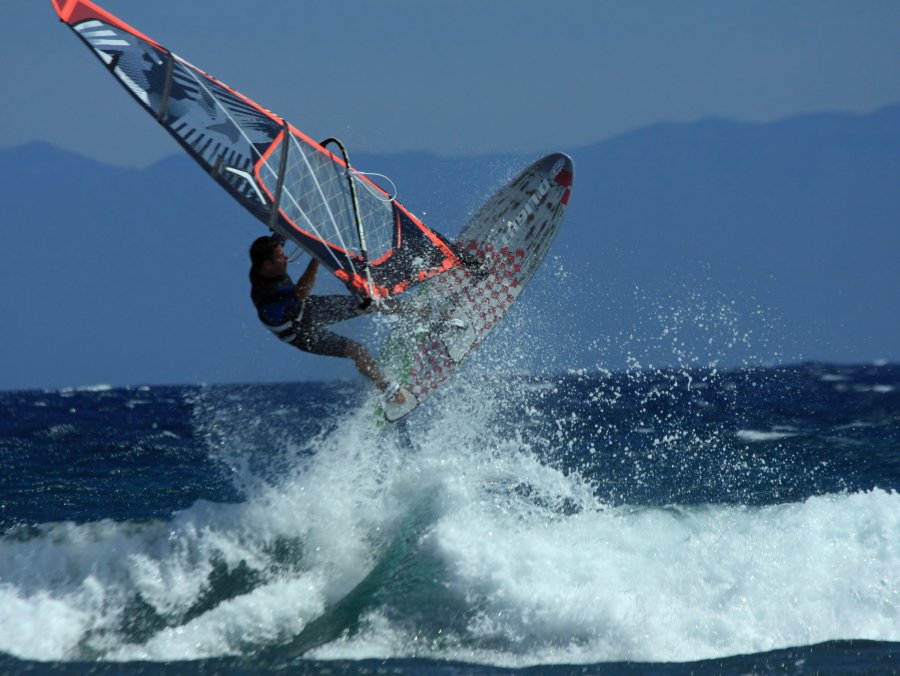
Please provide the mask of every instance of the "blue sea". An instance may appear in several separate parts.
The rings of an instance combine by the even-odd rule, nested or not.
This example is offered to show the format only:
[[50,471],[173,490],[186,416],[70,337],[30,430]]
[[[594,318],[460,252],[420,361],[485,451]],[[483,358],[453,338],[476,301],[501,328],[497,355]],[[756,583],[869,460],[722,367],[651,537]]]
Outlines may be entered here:
[[402,425],[378,425],[373,394],[360,382],[237,386],[97,387],[0,393],[0,673],[571,674],[897,673],[900,667],[900,366],[808,364],[770,367],[597,370],[538,376],[504,374],[487,363],[451,382]]

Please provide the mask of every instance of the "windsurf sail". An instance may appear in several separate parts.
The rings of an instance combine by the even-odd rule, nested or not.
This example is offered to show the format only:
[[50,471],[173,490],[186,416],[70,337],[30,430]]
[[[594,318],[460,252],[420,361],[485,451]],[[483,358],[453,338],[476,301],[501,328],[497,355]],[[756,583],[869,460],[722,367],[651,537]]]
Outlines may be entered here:
[[131,94],[225,190],[271,230],[299,245],[330,270],[361,298],[384,299],[403,292],[412,285],[461,264],[461,260],[448,241],[419,220],[367,176],[353,170],[344,151],[337,155],[284,120],[196,67],[89,0],[51,0],[59,18],[71,28]]

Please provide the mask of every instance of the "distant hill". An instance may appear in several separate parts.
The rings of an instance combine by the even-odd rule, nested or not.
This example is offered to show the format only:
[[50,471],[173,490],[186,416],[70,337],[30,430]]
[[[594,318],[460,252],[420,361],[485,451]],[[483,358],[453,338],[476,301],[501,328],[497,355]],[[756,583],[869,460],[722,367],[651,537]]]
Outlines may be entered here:
[[[744,124],[718,120],[651,127],[584,148],[568,149],[577,167],[570,213],[548,262],[487,352],[508,340],[522,369],[619,368],[630,364],[735,366],[743,363],[812,360],[855,362],[900,358],[900,105],[870,115],[820,114],[768,124]],[[258,325],[248,298],[246,247],[262,228],[185,156],[176,156],[142,171],[101,164],[39,142],[0,151],[5,233],[0,259],[6,282],[0,289],[0,389],[97,384],[232,382],[344,378],[354,373],[342,360],[308,357],[278,344]],[[400,188],[400,200],[440,231],[455,235],[470,212],[532,157],[447,158],[410,153],[386,156],[354,154],[355,166],[388,174]]]

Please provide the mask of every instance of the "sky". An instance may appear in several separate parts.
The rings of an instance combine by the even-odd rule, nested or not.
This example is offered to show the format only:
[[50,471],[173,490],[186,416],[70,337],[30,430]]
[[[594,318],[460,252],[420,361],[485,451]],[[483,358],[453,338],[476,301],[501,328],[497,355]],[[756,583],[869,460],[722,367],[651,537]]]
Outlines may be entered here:
[[[763,123],[805,114],[828,112],[866,114],[900,102],[900,0],[791,0],[555,0],[126,0],[100,0],[99,4],[187,60],[294,124],[313,138],[340,137],[353,153],[426,152],[448,157],[466,157],[506,152],[524,156],[557,150],[572,151],[656,124],[693,122],[710,118]],[[184,152],[123,90],[71,30],[58,21],[49,0],[1,0],[5,18],[0,24],[0,78],[5,98],[0,110],[0,150],[40,140],[100,161],[126,167],[144,167]],[[233,283],[245,284],[243,240],[234,246],[240,270]],[[228,297],[241,296],[242,311],[249,313],[244,286]],[[99,283],[105,271],[98,269],[86,281]],[[276,352],[284,347],[264,336]],[[10,237],[32,236],[18,229]]]
[[[338,136],[356,151],[382,152],[425,151],[446,156],[466,156],[497,152],[539,152],[587,145],[659,122],[687,122],[712,117],[765,123],[798,114],[827,111],[867,113],[900,100],[900,3],[895,0],[838,1],[604,0],[348,0],[344,1],[274,0],[107,0],[98,3],[189,61],[316,137]],[[5,18],[0,24],[0,55],[5,103],[0,109],[0,149],[39,139],[112,164],[143,167],[181,150],[161,129],[154,130],[145,116],[74,35],[56,19],[49,0],[4,0]]]

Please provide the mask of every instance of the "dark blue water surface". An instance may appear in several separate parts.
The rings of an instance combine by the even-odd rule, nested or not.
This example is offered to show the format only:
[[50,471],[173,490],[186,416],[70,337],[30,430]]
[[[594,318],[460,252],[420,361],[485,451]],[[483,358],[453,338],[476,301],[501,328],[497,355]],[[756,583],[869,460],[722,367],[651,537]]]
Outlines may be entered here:
[[[194,387],[99,388],[0,393],[0,634],[0,671],[8,673],[251,673],[288,668],[299,673],[880,673],[900,671],[900,461],[900,366],[808,365],[728,371],[648,371],[521,378],[489,386],[490,398],[460,383],[413,415],[404,428],[379,426],[359,383]],[[641,590],[641,578],[664,589],[658,604]]]

